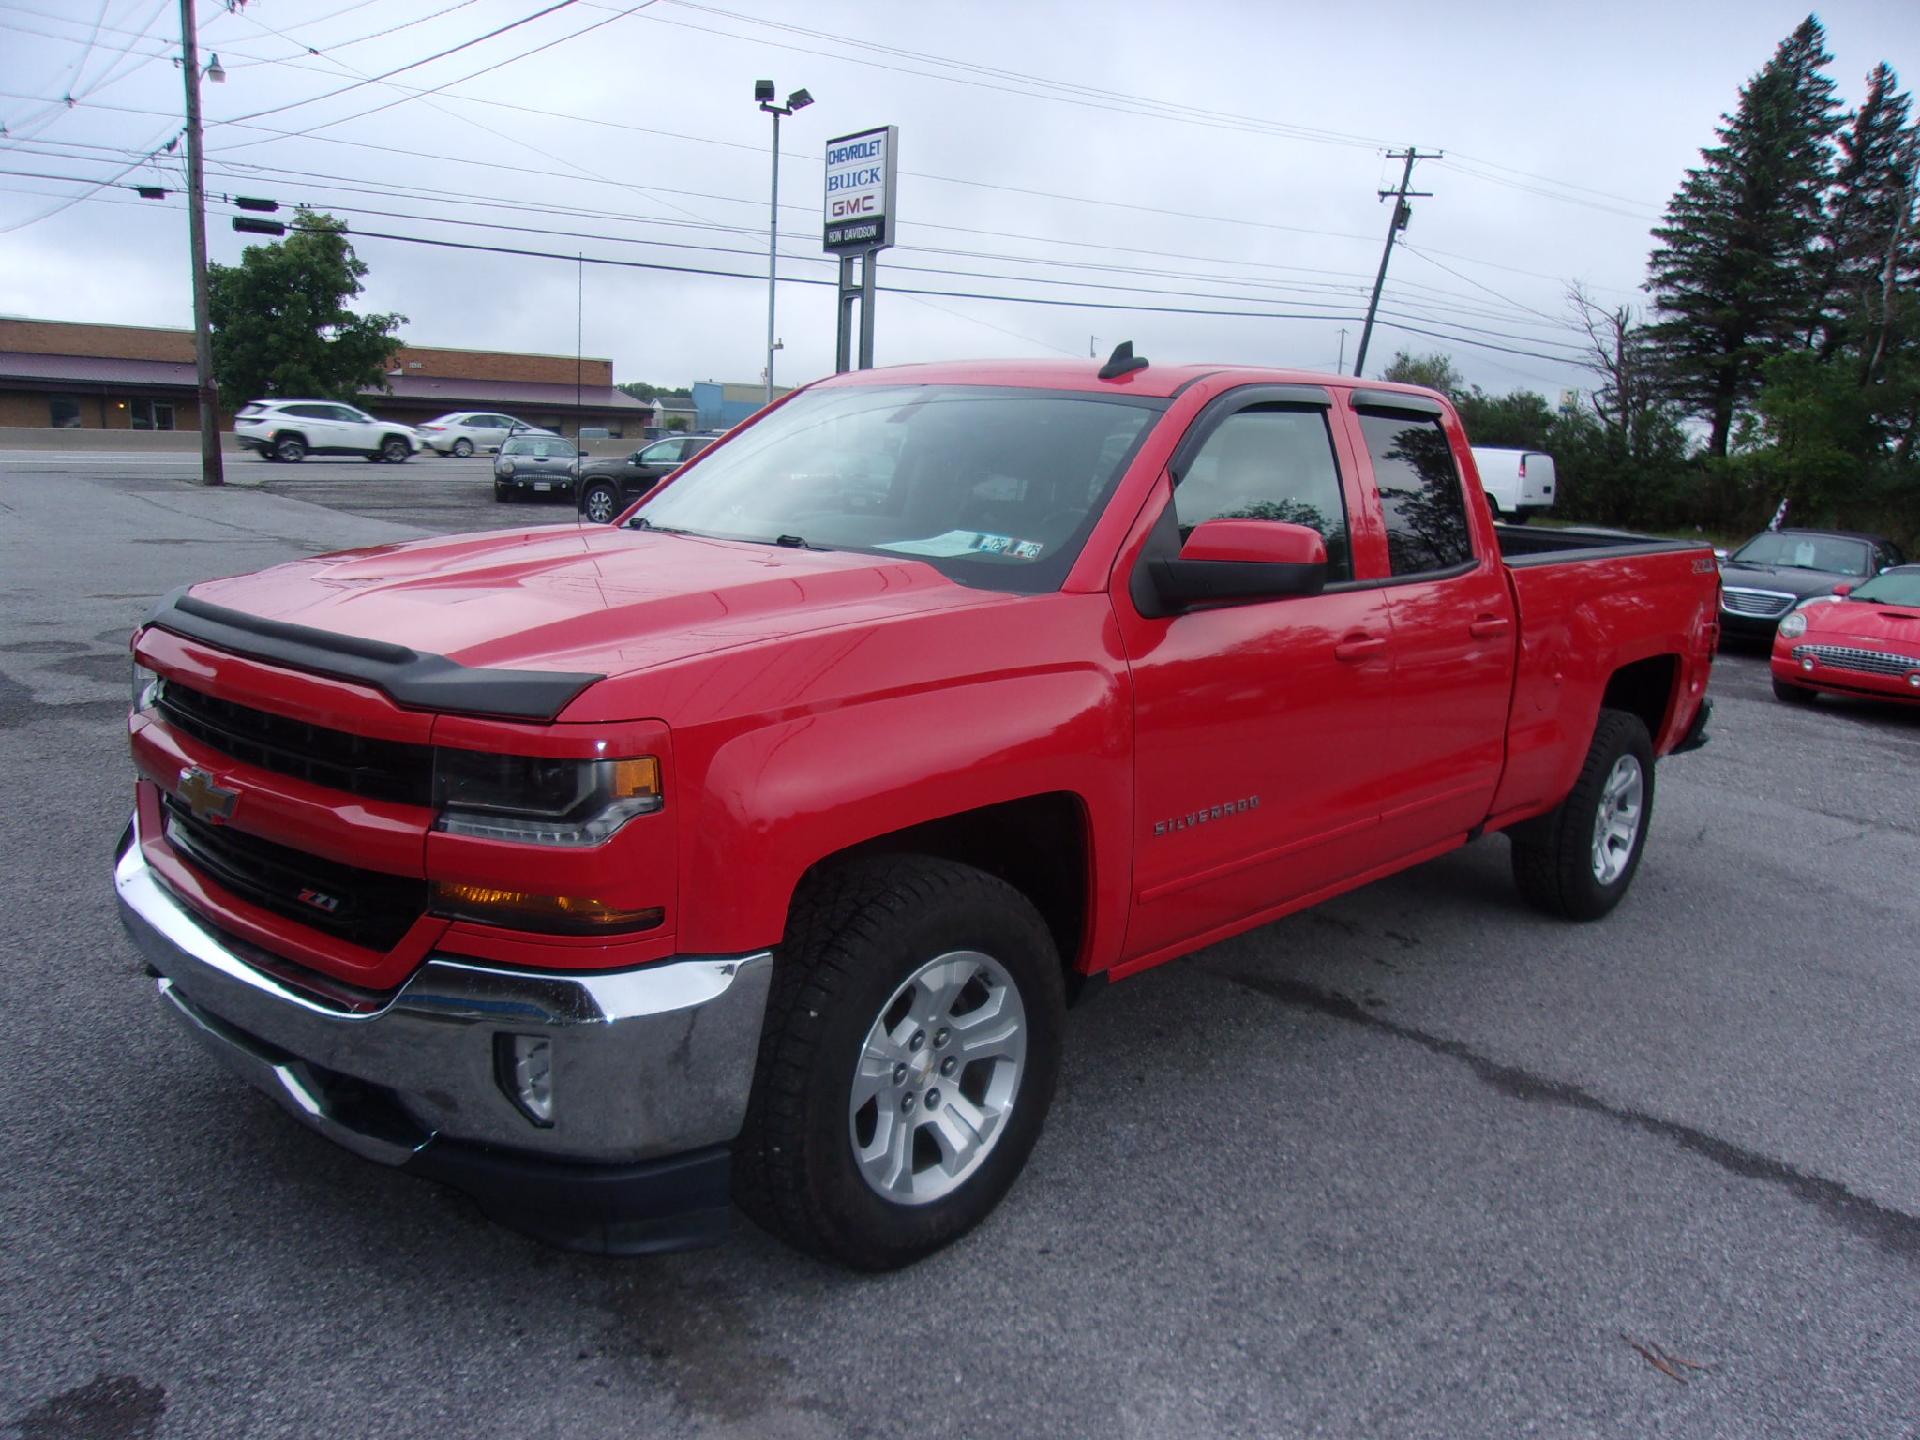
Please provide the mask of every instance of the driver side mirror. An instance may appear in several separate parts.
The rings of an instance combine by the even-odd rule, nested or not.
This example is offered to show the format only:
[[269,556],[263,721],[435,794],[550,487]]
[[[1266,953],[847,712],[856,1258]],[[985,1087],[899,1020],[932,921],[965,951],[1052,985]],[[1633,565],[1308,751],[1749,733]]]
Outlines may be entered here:
[[1328,567],[1324,537],[1311,527],[1280,521],[1217,519],[1194,527],[1177,558],[1146,560],[1151,587],[1169,615],[1198,605],[1228,603],[1317,594],[1324,588]]
[[1850,582],[1841,582],[1834,586],[1831,593],[1839,597],[1845,597],[1851,594],[1854,587]]

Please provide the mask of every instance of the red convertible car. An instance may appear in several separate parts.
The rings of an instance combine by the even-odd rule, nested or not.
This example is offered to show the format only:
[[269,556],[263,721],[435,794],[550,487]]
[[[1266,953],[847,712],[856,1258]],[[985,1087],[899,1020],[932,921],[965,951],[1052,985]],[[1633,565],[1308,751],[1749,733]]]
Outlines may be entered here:
[[1920,563],[1893,567],[1857,587],[1837,586],[1834,595],[1808,600],[1785,617],[1778,626],[1771,661],[1773,689],[1780,700],[1797,703],[1810,701],[1817,691],[1920,703]]

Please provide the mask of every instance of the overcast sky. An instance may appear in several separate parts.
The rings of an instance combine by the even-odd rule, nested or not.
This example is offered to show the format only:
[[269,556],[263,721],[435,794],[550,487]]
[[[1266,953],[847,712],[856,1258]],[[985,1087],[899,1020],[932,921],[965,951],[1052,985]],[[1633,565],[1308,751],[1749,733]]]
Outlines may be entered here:
[[[1389,148],[1446,152],[1415,167],[1414,218],[1393,261],[1368,372],[1402,348],[1449,353],[1467,376],[1492,391],[1578,387],[1564,291],[1576,279],[1605,304],[1639,304],[1651,224],[1744,82],[1807,12],[1781,0],[1551,4],[1080,3],[604,0],[547,0],[247,0],[201,0],[202,51],[218,53],[228,80],[204,86],[210,192],[315,204],[366,231],[558,253],[561,259],[426,246],[362,233],[355,247],[371,268],[363,308],[404,313],[412,343],[573,354],[578,318],[586,354],[611,357],[623,381],[757,380],[764,362],[770,122],[751,100],[756,78],[811,91],[817,103],[782,124],[778,380],[797,383],[833,368],[834,298],[820,245],[825,140],[878,124],[900,127],[900,242],[880,263],[882,285],[1159,309],[1101,309],[883,292],[876,317],[879,364],[949,357],[1083,355],[1126,338],[1152,360],[1254,362],[1318,369],[1351,364],[1388,214],[1375,193],[1399,179]],[[179,131],[182,99],[175,0],[0,0],[0,213],[0,314],[137,324],[190,325],[186,216],[177,192],[164,201],[21,172],[179,187],[177,159],[123,169]],[[1821,8],[1842,98],[1855,104],[1876,61],[1920,81],[1920,4],[1853,0]],[[209,226],[212,259],[236,262],[244,243],[217,202]],[[359,83],[510,25],[503,33],[373,84]],[[735,272],[745,279],[591,263],[597,259]]]

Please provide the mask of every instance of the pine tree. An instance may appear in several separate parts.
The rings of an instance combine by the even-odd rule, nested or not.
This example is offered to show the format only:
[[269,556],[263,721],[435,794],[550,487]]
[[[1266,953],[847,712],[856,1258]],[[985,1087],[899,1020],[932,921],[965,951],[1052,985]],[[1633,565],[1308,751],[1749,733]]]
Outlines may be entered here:
[[1888,289],[1911,289],[1920,275],[1920,239],[1913,227],[1915,161],[1920,138],[1910,121],[1911,97],[1898,91],[1896,74],[1883,62],[1868,75],[1868,95],[1840,138],[1840,153],[1820,257],[1822,288],[1818,340],[1821,359],[1831,359],[1845,344],[1859,347],[1861,363],[1856,372],[1863,386],[1876,374],[1875,351],[1883,351]]
[[1804,335],[1820,302],[1819,278],[1807,260],[1823,227],[1822,198],[1831,183],[1833,138],[1840,122],[1834,84],[1822,71],[1831,61],[1818,20],[1810,15],[1778,48],[1770,62],[1741,89],[1739,108],[1716,129],[1721,144],[1702,150],[1702,166],[1691,170],[1669,203],[1649,264],[1657,323],[1648,329],[1674,398],[1710,422],[1709,455],[1725,457],[1737,412],[1758,394],[1763,361]]

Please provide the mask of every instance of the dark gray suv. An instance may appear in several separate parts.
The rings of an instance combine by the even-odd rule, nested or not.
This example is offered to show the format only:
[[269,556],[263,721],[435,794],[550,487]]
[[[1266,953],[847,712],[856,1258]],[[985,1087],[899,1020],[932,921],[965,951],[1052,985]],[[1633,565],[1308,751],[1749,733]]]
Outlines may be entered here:
[[608,524],[636,499],[652,488],[663,477],[698,454],[720,437],[716,432],[703,432],[658,439],[625,456],[591,459],[582,457],[575,500],[579,513],[592,523]]

